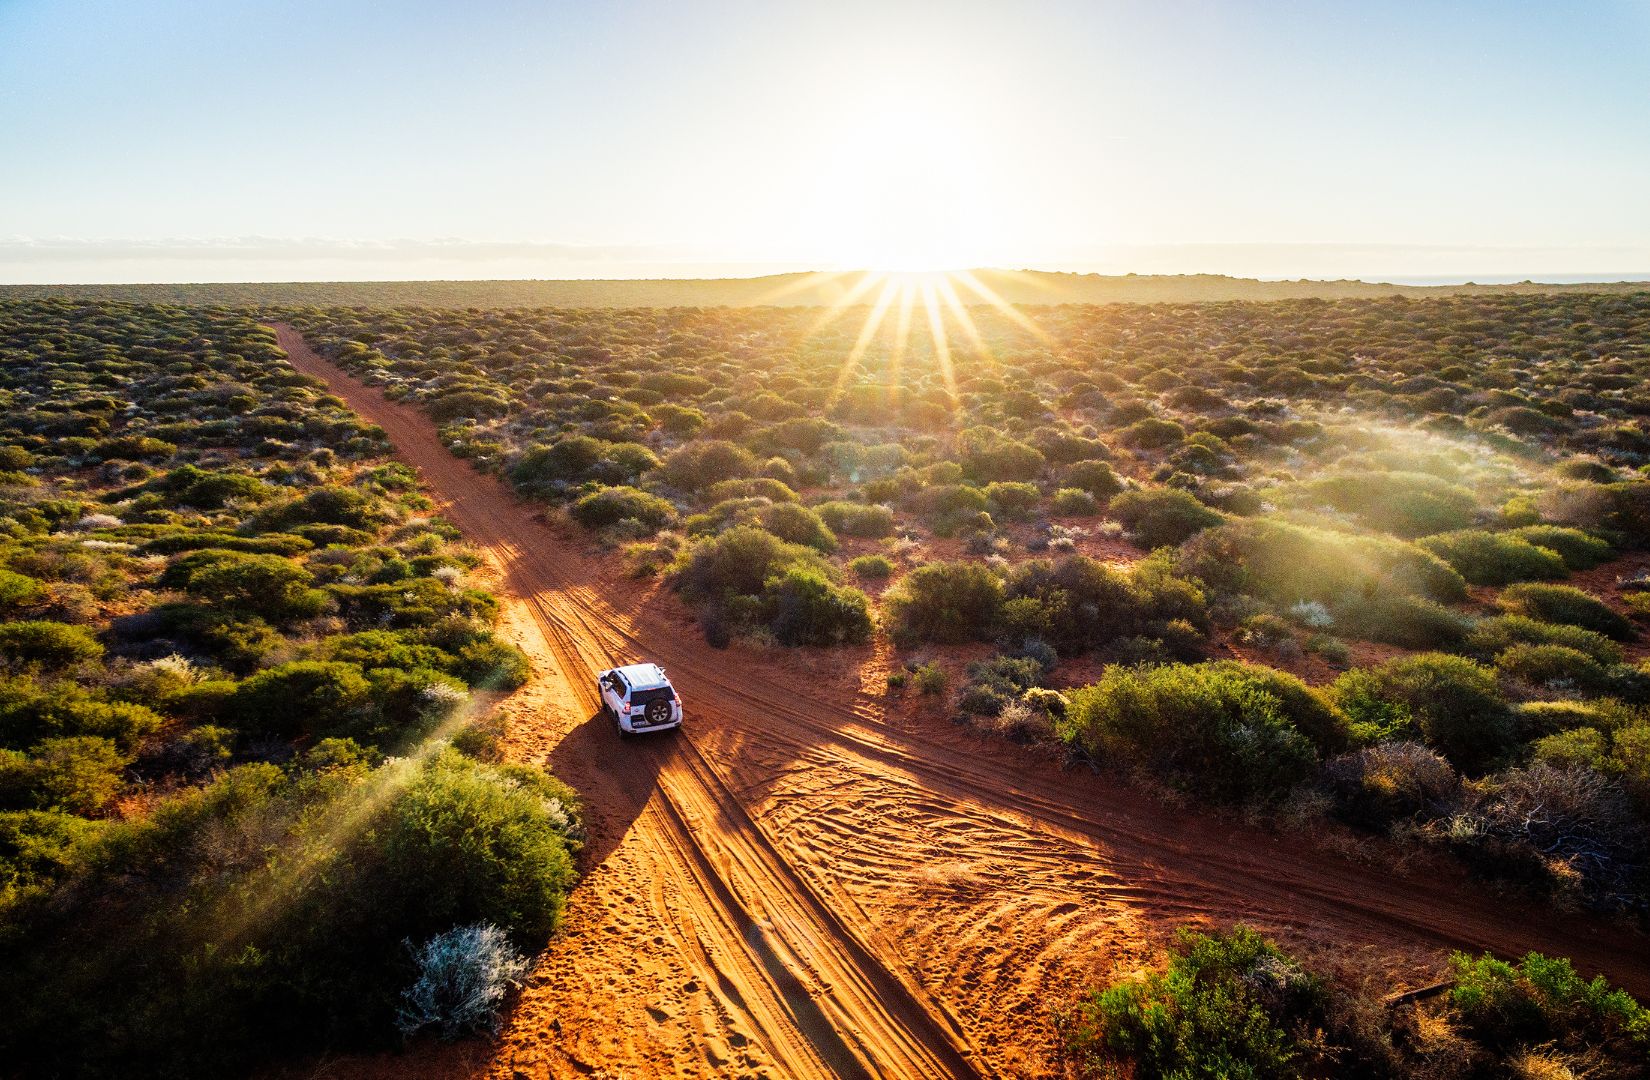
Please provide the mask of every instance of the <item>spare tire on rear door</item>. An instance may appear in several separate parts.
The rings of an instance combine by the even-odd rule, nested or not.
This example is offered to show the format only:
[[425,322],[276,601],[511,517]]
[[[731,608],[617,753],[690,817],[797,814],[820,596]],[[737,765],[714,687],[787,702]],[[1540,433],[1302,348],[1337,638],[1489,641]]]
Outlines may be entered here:
[[645,717],[650,724],[659,724],[669,721],[671,713],[671,703],[668,699],[660,698],[648,703],[645,710]]

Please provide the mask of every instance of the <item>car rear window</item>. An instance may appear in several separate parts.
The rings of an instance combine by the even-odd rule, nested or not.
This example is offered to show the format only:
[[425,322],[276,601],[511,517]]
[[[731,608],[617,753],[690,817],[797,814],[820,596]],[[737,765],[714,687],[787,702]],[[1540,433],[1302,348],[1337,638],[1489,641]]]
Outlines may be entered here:
[[674,701],[674,692],[669,686],[651,689],[633,691],[631,697],[631,704],[643,706],[657,700]]

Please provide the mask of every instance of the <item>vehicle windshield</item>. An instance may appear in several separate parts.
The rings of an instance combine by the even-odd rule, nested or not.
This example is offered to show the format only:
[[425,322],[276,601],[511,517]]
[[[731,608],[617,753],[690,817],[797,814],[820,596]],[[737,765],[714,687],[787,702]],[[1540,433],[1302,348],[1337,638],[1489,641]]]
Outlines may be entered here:
[[633,691],[630,703],[634,706],[644,706],[656,700],[674,701],[674,693],[669,686],[650,689]]

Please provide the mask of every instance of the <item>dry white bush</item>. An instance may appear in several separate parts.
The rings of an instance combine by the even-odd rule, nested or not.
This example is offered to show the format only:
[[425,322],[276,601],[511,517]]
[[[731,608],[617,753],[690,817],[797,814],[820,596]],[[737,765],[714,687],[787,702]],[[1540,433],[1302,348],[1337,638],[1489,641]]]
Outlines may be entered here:
[[510,989],[519,985],[529,968],[528,960],[510,943],[504,931],[491,923],[476,923],[436,935],[419,948],[407,943],[420,972],[418,979],[404,991],[396,1019],[397,1027],[406,1037],[433,1025],[445,1039],[480,1031],[497,1032],[503,1000]]

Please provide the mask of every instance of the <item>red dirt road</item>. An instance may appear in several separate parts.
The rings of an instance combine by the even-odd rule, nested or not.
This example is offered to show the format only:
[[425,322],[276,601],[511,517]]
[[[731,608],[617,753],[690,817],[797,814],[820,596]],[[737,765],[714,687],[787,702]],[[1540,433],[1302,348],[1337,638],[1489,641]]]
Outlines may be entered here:
[[[1595,919],[1494,897],[1453,871],[1407,874],[1342,858],[1311,839],[1165,806],[1126,786],[975,737],[944,720],[890,707],[880,688],[890,660],[882,647],[793,654],[707,647],[668,593],[618,576],[507,491],[444,450],[429,419],[352,379],[314,354],[291,327],[275,328],[295,368],[318,378],[391,436],[398,457],[419,470],[439,508],[486,557],[506,607],[506,631],[535,661],[535,680],[508,703],[507,748],[518,758],[546,763],[587,797],[592,837],[566,929],[548,947],[498,1043],[327,1065],[328,1075],[624,1076],[909,1077],[1033,1076],[1053,1074],[1051,1011],[1097,977],[1141,968],[1176,925],[1244,919],[1320,962],[1403,985],[1429,981],[1447,948],[1561,954],[1643,996],[1650,995],[1650,952],[1645,937]],[[596,714],[595,671],[644,657],[666,665],[690,712],[684,731],[625,742]]]

